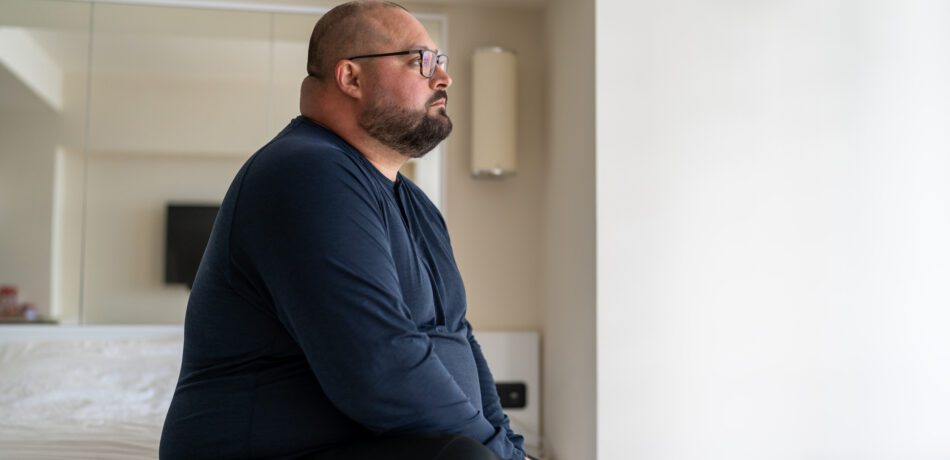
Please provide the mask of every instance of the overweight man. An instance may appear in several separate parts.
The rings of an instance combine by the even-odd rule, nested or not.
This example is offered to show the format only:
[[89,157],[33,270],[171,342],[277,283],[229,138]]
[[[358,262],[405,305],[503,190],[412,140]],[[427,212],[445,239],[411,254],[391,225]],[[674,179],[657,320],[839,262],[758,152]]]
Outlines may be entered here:
[[523,437],[513,432],[499,402],[492,377],[466,316],[466,297],[442,215],[422,191],[397,171],[408,159],[423,156],[448,136],[453,127],[446,110],[451,79],[446,71],[448,58],[439,52],[421,24],[399,4],[375,2],[351,2],[335,7],[320,19],[313,30],[300,104],[301,114],[242,166],[224,198],[187,306],[182,369],[161,437],[160,458],[272,458],[408,460],[523,460]]

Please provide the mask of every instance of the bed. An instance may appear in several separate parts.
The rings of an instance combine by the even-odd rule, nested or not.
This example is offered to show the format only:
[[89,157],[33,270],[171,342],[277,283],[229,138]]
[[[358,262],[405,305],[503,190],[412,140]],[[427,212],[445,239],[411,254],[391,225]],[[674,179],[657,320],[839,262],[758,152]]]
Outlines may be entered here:
[[[181,326],[65,326],[17,325],[0,327],[0,459],[121,459],[156,458],[162,423],[177,380],[182,348]],[[525,434],[530,453],[538,452],[538,338],[535,332],[482,332],[477,335],[498,382],[523,382],[528,389],[525,407],[506,410],[516,430]]]

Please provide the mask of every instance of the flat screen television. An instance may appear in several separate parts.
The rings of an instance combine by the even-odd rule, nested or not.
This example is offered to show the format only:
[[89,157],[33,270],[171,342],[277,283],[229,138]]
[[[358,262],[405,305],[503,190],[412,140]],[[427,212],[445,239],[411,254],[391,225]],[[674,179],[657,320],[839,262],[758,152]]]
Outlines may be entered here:
[[184,284],[190,289],[193,285],[200,262],[208,242],[219,207],[215,205],[168,204],[166,215],[165,274],[165,284]]

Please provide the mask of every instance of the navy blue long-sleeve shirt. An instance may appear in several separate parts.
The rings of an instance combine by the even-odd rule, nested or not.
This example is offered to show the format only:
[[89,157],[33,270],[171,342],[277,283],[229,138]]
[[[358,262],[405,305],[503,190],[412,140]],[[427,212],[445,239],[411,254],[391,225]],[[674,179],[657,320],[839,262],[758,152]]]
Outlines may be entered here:
[[504,459],[523,460],[523,438],[512,431],[501,409],[489,369],[467,321],[465,294],[442,215],[417,186],[400,175],[394,184],[340,137],[303,117],[297,117],[272,141],[252,156],[238,172],[222,203],[188,303],[182,369],[163,430],[160,451],[161,458],[288,458],[314,452],[338,443],[357,442],[383,433],[461,433],[483,443]]

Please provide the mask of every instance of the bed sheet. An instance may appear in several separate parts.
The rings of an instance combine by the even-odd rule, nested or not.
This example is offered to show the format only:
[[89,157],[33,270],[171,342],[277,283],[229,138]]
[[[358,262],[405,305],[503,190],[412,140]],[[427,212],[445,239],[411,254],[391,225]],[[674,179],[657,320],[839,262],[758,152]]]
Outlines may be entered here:
[[181,335],[132,339],[30,341],[3,343],[0,347],[0,459],[121,459],[156,458],[163,421],[177,380],[182,350]]

